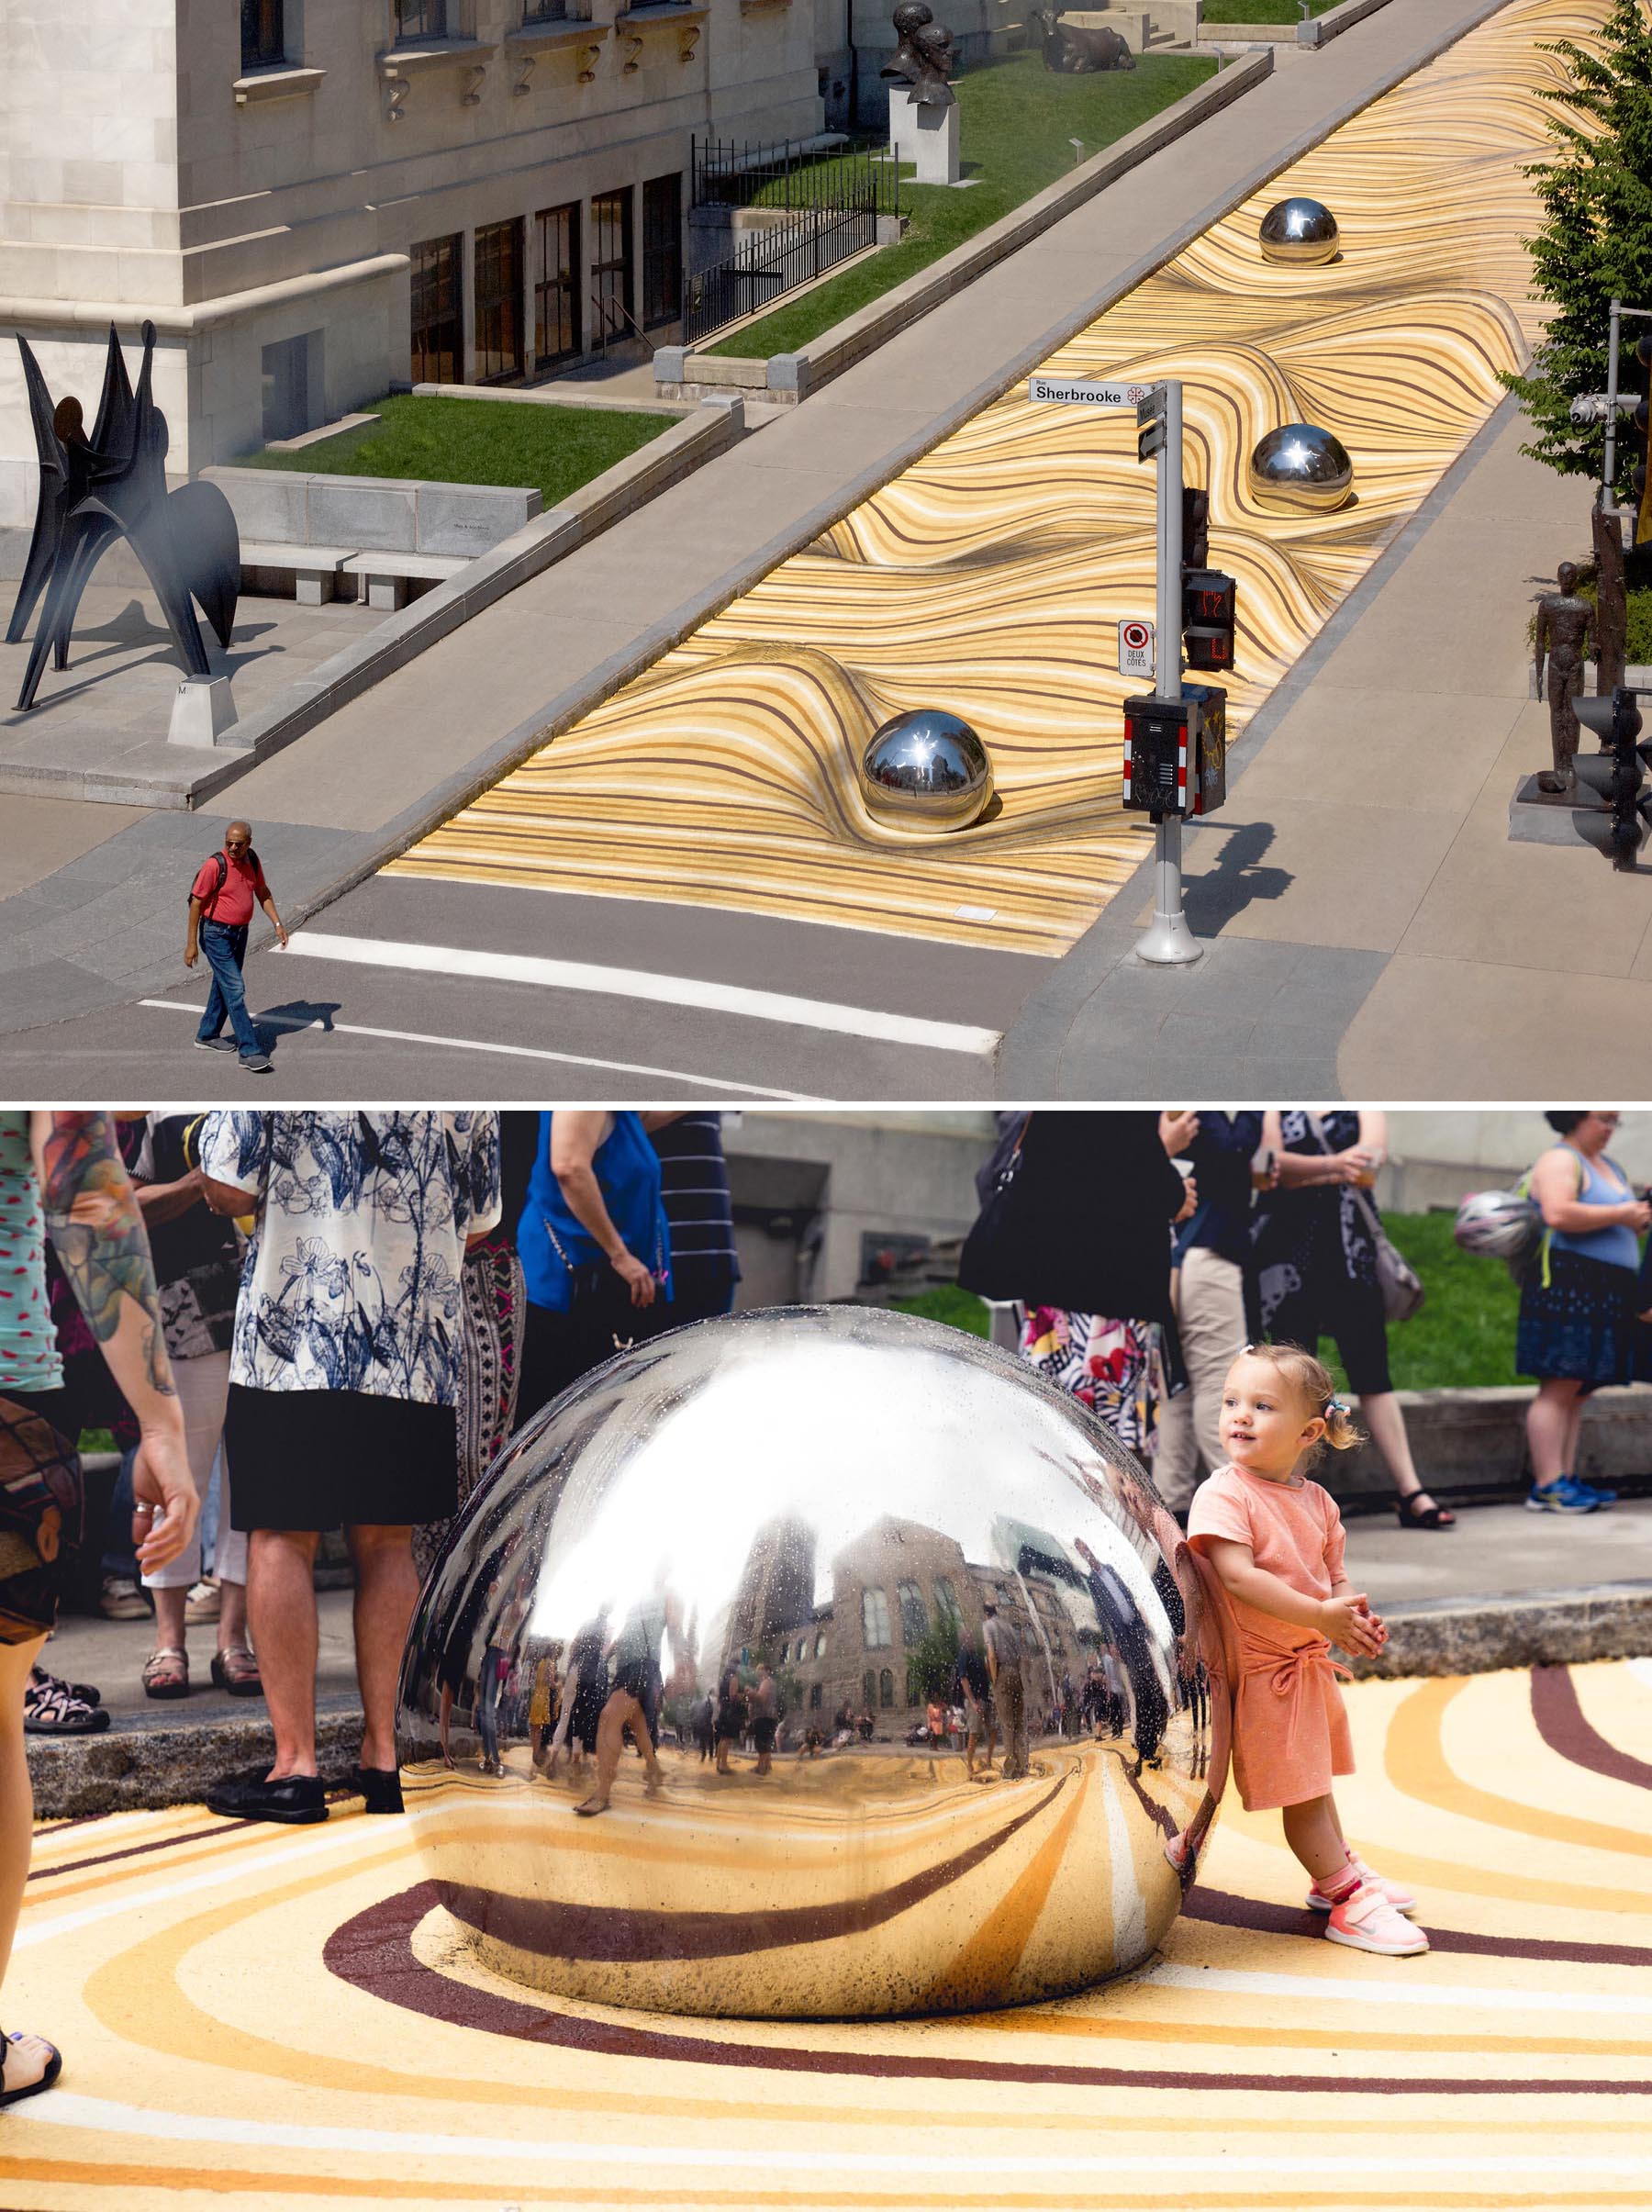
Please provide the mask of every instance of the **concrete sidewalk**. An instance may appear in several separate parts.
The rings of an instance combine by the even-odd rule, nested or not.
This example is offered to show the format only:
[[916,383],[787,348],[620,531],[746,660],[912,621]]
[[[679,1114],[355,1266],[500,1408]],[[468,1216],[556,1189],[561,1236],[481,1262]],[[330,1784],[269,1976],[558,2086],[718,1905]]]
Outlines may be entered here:
[[[816,395],[483,615],[237,784],[234,810],[254,821],[273,885],[290,920],[318,910],[482,788],[948,433],[1277,171],[1491,13],[1498,0],[1394,0],[1332,46],[1279,72],[1001,263]],[[101,840],[97,809],[70,808],[73,821],[47,822],[39,801],[0,829],[0,881],[7,847],[79,850],[51,871],[11,862],[12,894],[0,902],[0,1031],[17,1031],[3,1057],[16,1082],[46,1082],[60,1045],[97,1066],[99,1023],[40,1031],[176,984],[183,873],[218,833],[219,821],[151,815]],[[1050,1019],[1041,963],[1027,962],[1032,1027],[1012,1033],[1005,1071],[1012,1086],[1022,1065],[1061,1065],[1075,1020]],[[1377,964],[1354,971],[1335,937],[1329,954],[1300,942],[1290,968],[1308,995],[1344,1004],[1376,980]],[[1082,1006],[1094,995],[1107,946],[1086,939],[1070,990]],[[786,986],[764,972],[763,918],[749,916],[753,979]],[[106,1061],[111,1076],[142,1083],[149,1072],[135,1051]],[[1130,1095],[1127,1082],[1104,1079],[1095,1095]],[[1111,911],[1127,919],[1137,902],[1129,888]],[[176,1067],[176,1052],[161,1047],[155,1068]],[[1313,1071],[1331,1076],[1330,1055],[1318,1055]]]

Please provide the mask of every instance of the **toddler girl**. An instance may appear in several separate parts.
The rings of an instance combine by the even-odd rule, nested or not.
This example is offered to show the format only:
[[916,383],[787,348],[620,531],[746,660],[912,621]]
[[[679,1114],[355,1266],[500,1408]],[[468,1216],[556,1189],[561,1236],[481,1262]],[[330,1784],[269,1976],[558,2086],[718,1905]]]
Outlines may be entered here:
[[1306,1903],[1327,1915],[1332,1940],[1390,1957],[1426,1952],[1428,1938],[1403,1917],[1417,1902],[1399,1884],[1376,1876],[1346,1846],[1332,1793],[1332,1777],[1354,1771],[1350,1735],[1329,1646],[1374,1656],[1387,1639],[1386,1628],[1345,1573],[1342,1518],[1328,1491],[1302,1473],[1326,1442],[1340,1451],[1359,1440],[1348,1410],[1334,1395],[1329,1371],[1312,1353],[1288,1344],[1249,1346],[1228,1371],[1219,1432],[1229,1460],[1198,1489],[1189,1518],[1189,1543],[1211,1573],[1230,1633],[1222,1639],[1233,1655],[1233,1769],[1246,1810],[1281,1807],[1286,1840],[1313,1879]]

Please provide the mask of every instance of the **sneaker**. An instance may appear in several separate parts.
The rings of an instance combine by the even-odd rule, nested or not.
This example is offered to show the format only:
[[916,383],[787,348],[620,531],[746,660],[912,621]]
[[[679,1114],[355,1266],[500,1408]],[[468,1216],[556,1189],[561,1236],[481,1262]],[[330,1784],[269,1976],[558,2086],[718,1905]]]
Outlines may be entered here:
[[1597,1489],[1570,1475],[1564,1475],[1546,1486],[1534,1483],[1525,1503],[1528,1511],[1572,1515],[1579,1515],[1608,1507],[1616,1502],[1616,1492]]
[[240,1058],[240,1065],[243,1072],[263,1075],[273,1073],[273,1064],[266,1055],[260,1053],[254,1056],[245,1056]]
[[102,1580],[99,1610],[104,1617],[113,1620],[130,1620],[147,1617],[152,1610],[139,1584],[130,1579],[106,1575]]
[[215,1623],[218,1620],[221,1609],[221,1592],[217,1579],[208,1577],[196,1581],[186,1592],[185,1619],[187,1625],[198,1625]]
[[193,1041],[195,1048],[217,1052],[222,1052],[236,1049],[234,1038],[219,1035],[208,1038],[196,1035]]
[[[1417,1900],[1401,1884],[1378,1876],[1357,1855],[1350,1854],[1350,1862],[1366,1884],[1378,1890],[1395,1911],[1409,1914],[1416,1909]],[[1328,1914],[1333,1910],[1333,1901],[1314,1883],[1310,1889],[1304,1901],[1310,1909]]]
[[1366,1882],[1347,1898],[1331,1908],[1326,1933],[1332,1941],[1379,1955],[1397,1957],[1426,1953],[1430,1948],[1426,1936],[1402,1916],[1374,1884]]

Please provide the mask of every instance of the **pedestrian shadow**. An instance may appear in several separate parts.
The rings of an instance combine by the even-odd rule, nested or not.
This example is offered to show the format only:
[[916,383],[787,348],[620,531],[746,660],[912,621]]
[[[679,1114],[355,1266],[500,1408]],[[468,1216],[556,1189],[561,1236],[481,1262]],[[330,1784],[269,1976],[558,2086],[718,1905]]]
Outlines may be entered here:
[[1184,878],[1184,903],[1189,924],[1199,935],[1217,934],[1254,900],[1280,899],[1294,881],[1293,873],[1280,867],[1259,865],[1277,834],[1269,822],[1237,825],[1227,837],[1214,867],[1198,877]]
[[340,1009],[341,1002],[296,1000],[261,1011],[252,1019],[261,1033],[276,1033],[267,1047],[273,1058],[282,1036],[314,1029],[329,1034],[334,1031],[334,1017]]

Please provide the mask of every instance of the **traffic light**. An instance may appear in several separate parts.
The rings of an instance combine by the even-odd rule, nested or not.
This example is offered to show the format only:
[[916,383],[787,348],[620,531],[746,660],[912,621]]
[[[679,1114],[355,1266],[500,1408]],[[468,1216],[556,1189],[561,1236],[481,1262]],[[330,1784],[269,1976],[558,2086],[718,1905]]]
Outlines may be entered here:
[[1202,567],[1184,569],[1182,585],[1183,654],[1189,668],[1219,672],[1233,666],[1235,644],[1236,580],[1230,575]]
[[1182,492],[1182,561],[1184,569],[1203,569],[1209,565],[1209,524],[1210,498],[1207,491],[1185,486]]
[[1614,869],[1634,873],[1648,821],[1652,821],[1652,792],[1644,791],[1645,765],[1652,761],[1652,744],[1638,744],[1642,723],[1634,689],[1619,686],[1608,698],[1576,698],[1574,705],[1579,722],[1602,741],[1602,752],[1592,756],[1579,754],[1573,765],[1579,782],[1612,802],[1612,816],[1584,814],[1579,824],[1584,834],[1612,855]]
[[1187,686],[1179,701],[1149,695],[1126,699],[1122,775],[1122,804],[1126,810],[1147,812],[1156,819],[1207,815],[1225,800],[1225,692],[1214,687]]

